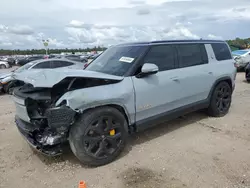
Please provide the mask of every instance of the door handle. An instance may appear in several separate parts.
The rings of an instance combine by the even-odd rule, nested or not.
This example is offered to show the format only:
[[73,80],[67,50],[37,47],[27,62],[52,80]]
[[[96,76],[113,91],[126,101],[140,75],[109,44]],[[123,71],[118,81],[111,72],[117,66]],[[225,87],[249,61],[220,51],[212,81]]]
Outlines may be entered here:
[[213,75],[213,72],[208,72],[208,74]]

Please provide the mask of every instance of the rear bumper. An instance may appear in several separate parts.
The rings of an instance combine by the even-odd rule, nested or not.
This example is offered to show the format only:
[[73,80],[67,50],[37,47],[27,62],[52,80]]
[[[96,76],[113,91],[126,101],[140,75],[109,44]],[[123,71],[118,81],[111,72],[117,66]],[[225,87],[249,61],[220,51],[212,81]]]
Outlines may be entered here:
[[[16,125],[19,131],[24,138],[31,146],[32,147],[38,151],[48,156],[56,156],[62,154],[64,149],[64,143],[66,142],[60,142],[60,140],[66,140],[61,138],[61,135],[43,135],[44,136],[43,139],[54,139],[55,143],[54,145],[44,145],[42,144],[37,140],[38,136],[37,137],[38,133],[39,127],[36,126],[32,124],[25,122],[16,116],[15,119]],[[41,141],[41,139],[43,138],[39,137]],[[41,136],[43,136],[42,135],[38,135]]]

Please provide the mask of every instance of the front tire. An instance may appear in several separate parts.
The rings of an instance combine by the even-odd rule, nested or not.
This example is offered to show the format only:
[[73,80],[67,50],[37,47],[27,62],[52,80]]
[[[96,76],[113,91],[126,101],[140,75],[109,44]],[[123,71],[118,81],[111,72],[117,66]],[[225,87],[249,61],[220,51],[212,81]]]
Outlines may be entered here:
[[216,86],[214,90],[211,98],[210,103],[208,110],[208,114],[211,116],[216,117],[221,117],[225,116],[228,112],[231,105],[232,94],[232,90],[230,86],[227,82],[223,81],[224,82],[221,82]]
[[87,165],[94,166],[99,166],[107,164],[115,160],[118,156],[123,150],[125,146],[128,134],[127,129],[127,122],[124,116],[120,111],[115,108],[111,107],[101,107],[96,109],[92,109],[81,115],[74,125],[72,127],[69,134],[69,140],[70,146],[73,152],[78,159],[83,163]]

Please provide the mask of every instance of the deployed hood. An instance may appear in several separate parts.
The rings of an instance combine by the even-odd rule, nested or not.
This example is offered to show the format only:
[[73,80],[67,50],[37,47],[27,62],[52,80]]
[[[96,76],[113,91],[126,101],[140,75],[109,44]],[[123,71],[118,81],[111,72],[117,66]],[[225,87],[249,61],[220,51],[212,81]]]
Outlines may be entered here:
[[84,70],[68,69],[61,69],[55,70],[57,69],[51,70],[53,69],[35,70],[35,69],[31,71],[27,71],[13,74],[14,79],[22,81],[26,83],[32,84],[35,87],[42,87],[51,88],[56,84],[68,77],[77,78],[77,77],[86,78],[91,78],[104,79],[115,80],[119,81],[123,79],[123,77],[106,74],[98,72]]
[[0,79],[2,79],[10,76],[14,73],[1,73],[0,75]]

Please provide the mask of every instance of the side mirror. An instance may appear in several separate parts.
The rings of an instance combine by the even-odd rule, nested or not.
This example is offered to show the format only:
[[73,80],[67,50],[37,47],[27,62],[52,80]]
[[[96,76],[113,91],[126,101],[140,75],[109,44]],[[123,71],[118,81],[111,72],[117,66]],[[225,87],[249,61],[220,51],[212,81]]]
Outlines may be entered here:
[[142,66],[141,71],[136,77],[139,78],[141,78],[149,75],[156,74],[159,70],[158,66],[154,64],[148,63],[146,63]]

